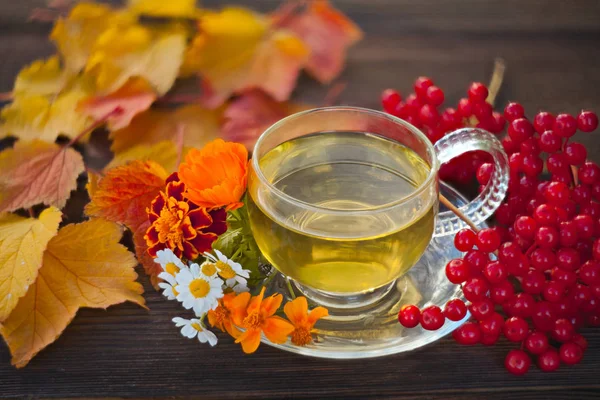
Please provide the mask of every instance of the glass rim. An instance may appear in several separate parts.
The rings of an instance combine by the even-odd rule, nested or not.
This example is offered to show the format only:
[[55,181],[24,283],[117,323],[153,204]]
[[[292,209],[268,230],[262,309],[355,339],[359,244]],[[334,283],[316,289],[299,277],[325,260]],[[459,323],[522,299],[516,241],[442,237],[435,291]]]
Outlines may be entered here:
[[[439,165],[439,161],[434,146],[422,131],[411,124],[399,118],[384,112],[361,107],[347,106],[331,106],[329,107],[322,107],[301,111],[288,116],[269,126],[260,136],[253,149],[252,158],[252,165],[254,172],[261,183],[268,187],[271,192],[291,203],[312,211],[323,212],[334,214],[370,214],[376,212],[384,212],[405,203],[418,196],[428,188],[437,176]],[[337,111],[349,111],[356,112],[372,116],[378,118],[384,118],[396,124],[401,125],[419,138],[425,145],[432,157],[429,174],[423,182],[411,193],[394,201],[390,202],[364,210],[343,210],[315,205],[298,199],[285,193],[273,185],[266,177],[263,173],[260,167],[258,158],[256,156],[265,139],[275,131],[291,121],[305,116],[310,114],[326,112],[335,112]],[[394,139],[386,138],[395,142],[400,143]]]

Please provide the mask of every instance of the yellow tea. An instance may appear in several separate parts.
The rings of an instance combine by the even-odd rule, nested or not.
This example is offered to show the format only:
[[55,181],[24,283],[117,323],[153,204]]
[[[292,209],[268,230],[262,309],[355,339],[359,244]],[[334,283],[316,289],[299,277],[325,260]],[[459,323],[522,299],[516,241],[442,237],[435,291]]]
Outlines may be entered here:
[[[321,132],[287,141],[269,151],[258,160],[260,169],[268,181],[283,194],[283,198],[262,193],[258,189],[257,177],[251,175],[248,206],[251,225],[258,245],[264,255],[279,271],[300,283],[315,289],[342,294],[365,292],[385,285],[402,275],[418,261],[430,241],[434,229],[435,203],[417,210],[403,208],[401,215],[396,212],[393,203],[412,195],[429,174],[430,166],[412,150],[396,142],[373,134],[352,132]],[[290,199],[299,206],[287,207]]]

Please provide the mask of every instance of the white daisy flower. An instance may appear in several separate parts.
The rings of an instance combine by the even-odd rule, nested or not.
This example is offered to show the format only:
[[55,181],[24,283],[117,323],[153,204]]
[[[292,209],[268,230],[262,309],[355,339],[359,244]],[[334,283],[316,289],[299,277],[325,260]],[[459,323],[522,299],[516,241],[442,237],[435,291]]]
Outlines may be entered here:
[[[214,263],[218,271],[218,275],[225,280],[226,286],[233,289],[237,292],[247,291],[247,278],[249,278],[250,271],[242,268],[240,264],[229,259],[218,250],[214,250],[216,257],[209,253],[205,253],[205,256]],[[237,285],[241,287],[236,290],[236,289]]]
[[177,285],[177,282],[174,276],[167,272],[162,272],[157,276],[164,281],[157,284],[163,291],[163,295],[169,300],[173,300],[177,298],[178,293],[176,289]]
[[[154,262],[158,263],[162,266],[163,270],[174,277],[179,271],[183,269],[187,269],[184,263],[169,249],[157,251],[156,256],[154,259]],[[164,277],[160,279],[165,279]]]
[[210,261],[206,261],[200,265],[200,267],[201,273],[208,277],[214,277],[216,276],[218,271],[217,270],[215,263]]
[[184,337],[192,339],[197,336],[199,341],[202,343],[206,343],[208,342],[211,346],[215,346],[217,343],[217,339],[216,335],[212,332],[206,329],[202,323],[199,319],[192,319],[190,320],[178,317],[177,317],[172,320],[176,325],[178,327],[182,327],[181,333]]
[[199,264],[193,263],[189,269],[182,269],[176,276],[176,280],[177,284],[176,289],[179,293],[176,297],[178,301],[182,302],[183,307],[187,309],[193,309],[197,316],[205,314],[208,310],[215,309],[218,305],[218,299],[224,296],[222,288],[223,281],[216,276],[208,277],[201,273]]

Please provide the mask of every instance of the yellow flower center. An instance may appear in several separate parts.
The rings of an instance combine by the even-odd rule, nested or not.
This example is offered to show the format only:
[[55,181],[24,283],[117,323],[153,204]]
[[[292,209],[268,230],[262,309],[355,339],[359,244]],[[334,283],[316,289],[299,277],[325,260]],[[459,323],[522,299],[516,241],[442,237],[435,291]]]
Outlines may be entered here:
[[198,331],[202,332],[203,330],[203,329],[199,323],[194,322],[194,323],[191,324],[192,327]]
[[231,279],[235,277],[236,275],[235,271],[234,271],[230,265],[222,261],[217,261],[216,266],[219,271],[219,274],[222,278],[227,279]]
[[169,262],[171,263],[167,263],[164,268],[166,272],[172,275],[173,275],[177,274],[180,270],[180,269],[175,263]]
[[309,330],[303,327],[297,327],[291,334],[291,339],[292,343],[299,346],[303,346],[311,343],[312,341],[312,337]]
[[259,328],[263,323],[263,319],[259,313],[255,311],[246,316],[242,322],[244,328]]
[[213,276],[217,271],[216,267],[214,263],[209,263],[207,262],[202,265],[202,273],[207,276]]
[[210,291],[210,286],[208,282],[203,279],[195,279],[190,282],[189,287],[190,293],[196,298],[204,298]]

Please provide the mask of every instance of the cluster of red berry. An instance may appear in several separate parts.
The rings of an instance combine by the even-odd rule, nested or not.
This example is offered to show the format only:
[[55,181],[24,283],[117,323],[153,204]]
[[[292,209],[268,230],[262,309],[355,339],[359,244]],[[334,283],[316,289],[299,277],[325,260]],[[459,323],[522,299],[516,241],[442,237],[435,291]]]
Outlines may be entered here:
[[[398,316],[400,323],[409,328],[420,324],[424,329],[435,330],[442,327],[446,318],[455,322],[464,319],[468,308],[472,318],[452,333],[458,343],[469,345],[477,344],[492,345],[503,335],[507,340],[520,344],[519,349],[511,350],[506,357],[505,366],[510,372],[519,375],[527,372],[531,363],[531,355],[537,357],[537,366],[544,371],[555,371],[562,363],[567,365],[579,363],[587,346],[586,339],[578,332],[585,325],[600,326],[600,166],[588,160],[585,146],[568,140],[578,131],[593,132],[598,126],[598,116],[591,111],[582,111],[577,118],[568,114],[553,115],[546,112],[539,112],[532,122],[526,118],[523,107],[517,103],[510,103],[505,108],[503,117],[508,123],[507,136],[501,141],[509,157],[510,175],[508,195],[495,214],[497,226],[476,232],[463,228],[454,238],[454,246],[465,254],[463,258],[450,261],[446,267],[446,275],[450,282],[461,285],[469,306],[459,299],[450,300],[444,307],[430,306],[421,310],[413,305],[403,307]],[[490,162],[478,165],[476,176],[481,185],[486,185],[494,168]],[[477,96],[470,94],[481,84],[472,84],[468,102],[472,103]],[[391,105],[389,92],[384,93],[388,110]]]
[[[401,94],[392,89],[385,90],[382,94],[382,103],[385,111],[406,121],[423,130],[432,143],[436,142],[447,134],[463,127],[470,126],[475,126],[496,134],[501,134],[505,130],[506,121],[502,113],[496,112],[486,100],[488,96],[488,88],[481,83],[472,83],[467,92],[467,97],[460,99],[456,108],[450,107],[440,110],[445,98],[444,92],[434,84],[430,78],[420,77],[414,83],[414,93],[409,95],[403,100]],[[489,154],[481,151],[475,151],[461,155],[440,168],[440,179],[464,185],[471,183],[475,173],[482,164],[491,161]]]

